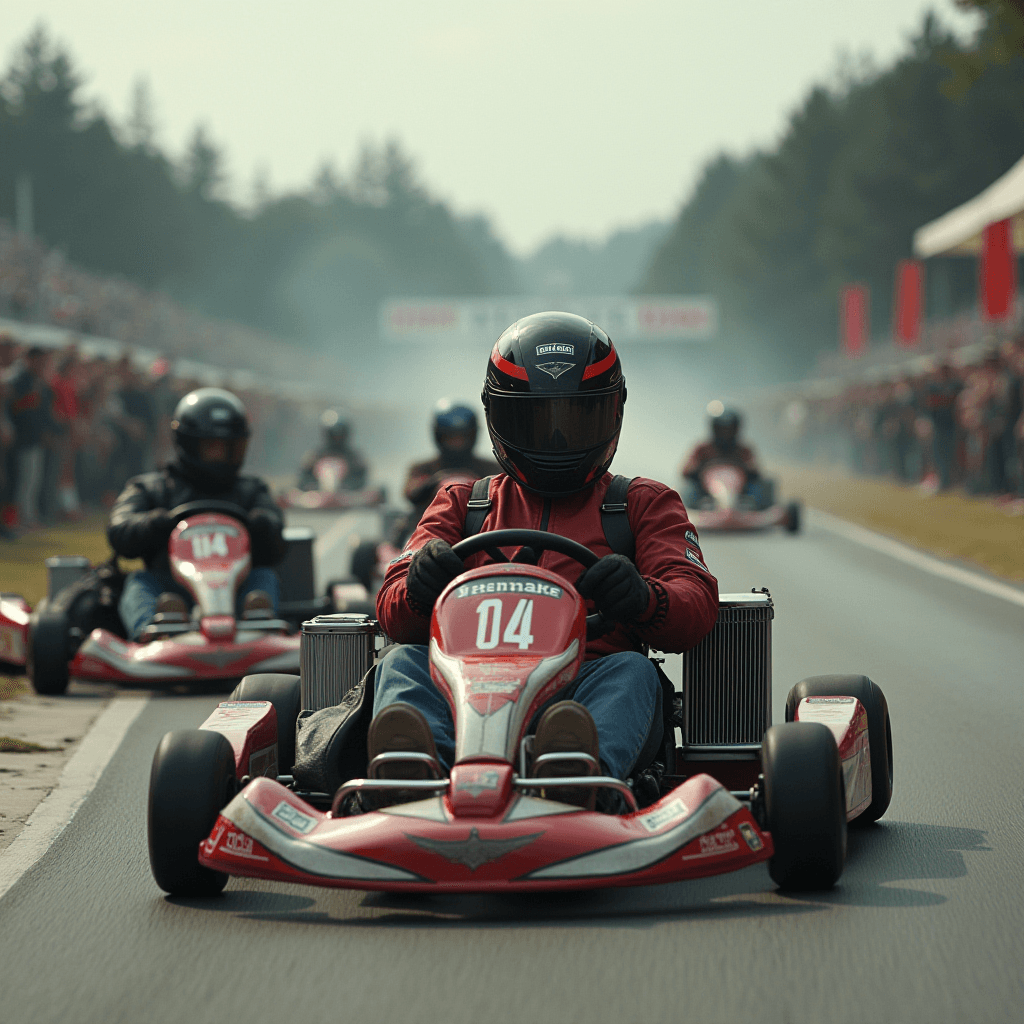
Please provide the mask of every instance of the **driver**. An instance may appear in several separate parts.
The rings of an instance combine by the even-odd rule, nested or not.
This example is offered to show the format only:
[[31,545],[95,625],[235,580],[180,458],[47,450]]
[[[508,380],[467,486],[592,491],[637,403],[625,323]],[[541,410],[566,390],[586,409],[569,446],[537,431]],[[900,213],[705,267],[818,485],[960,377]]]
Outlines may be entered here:
[[239,475],[251,431],[244,406],[236,396],[227,391],[208,387],[192,391],[179,401],[170,424],[175,457],[165,469],[130,478],[112,508],[107,531],[109,542],[119,556],[144,559],[146,569],[128,574],[118,608],[129,637],[137,640],[146,626],[159,614],[159,622],[185,622],[191,597],[171,575],[166,546],[175,523],[169,512],[181,504],[208,499],[227,501],[245,510],[253,567],[237,592],[240,617],[267,618],[276,612],[280,587],[272,566],[284,557],[283,516],[264,482],[257,477]]
[[692,451],[679,469],[685,485],[684,498],[692,506],[708,496],[701,480],[701,475],[705,468],[714,463],[725,463],[739,467],[746,472],[745,493],[751,496],[759,508],[771,504],[767,481],[761,477],[754,451],[749,447],[739,443],[742,418],[740,413],[724,406],[722,402],[715,400],[707,406],[711,439],[700,443]]
[[297,486],[303,490],[316,490],[319,486],[315,471],[317,462],[322,458],[337,457],[345,460],[346,470],[342,486],[347,490],[359,490],[366,486],[368,468],[362,454],[351,444],[352,430],[350,422],[340,416],[337,410],[329,409],[323,412],[320,418],[322,440],[319,448],[305,457],[301,467]]
[[[646,646],[677,653],[695,646],[712,629],[718,611],[717,582],[703,562],[696,535],[677,492],[648,478],[634,478],[626,495],[627,516],[636,546],[633,559],[612,552],[602,530],[601,507],[613,477],[607,472],[619,440],[626,390],[618,356],[606,332],[582,317],[559,311],[530,315],[505,330],[491,351],[482,397],[494,452],[504,472],[489,481],[490,509],[479,531],[526,527],[570,537],[601,557],[586,572],[574,559],[546,550],[538,564],[564,576],[615,628],[587,644],[586,659],[576,679],[540,715],[534,740],[534,757],[551,752],[583,752],[599,760],[603,773],[625,780],[630,773],[654,723],[660,681],[654,664],[645,655]],[[451,549],[463,536],[472,484],[452,482],[441,489],[421,519],[403,554],[390,565],[377,600],[377,615],[386,633],[403,645],[387,654],[377,670],[373,720],[368,735],[369,758],[388,751],[414,751],[434,755],[449,769],[454,755],[454,728],[449,707],[431,680],[426,646],[433,604],[445,586],[463,571],[490,561],[485,553],[462,560]],[[593,790],[568,790],[565,799],[593,807]],[[395,764],[392,777],[415,778],[419,766]]]
[[433,500],[439,488],[446,478],[457,477],[470,481],[501,471],[494,460],[479,457],[474,454],[478,431],[478,422],[476,412],[467,405],[443,399],[435,406],[432,417],[432,433],[439,454],[434,458],[413,464],[409,469],[404,489],[405,498],[413,505],[413,511],[409,518],[411,527],[417,523]]

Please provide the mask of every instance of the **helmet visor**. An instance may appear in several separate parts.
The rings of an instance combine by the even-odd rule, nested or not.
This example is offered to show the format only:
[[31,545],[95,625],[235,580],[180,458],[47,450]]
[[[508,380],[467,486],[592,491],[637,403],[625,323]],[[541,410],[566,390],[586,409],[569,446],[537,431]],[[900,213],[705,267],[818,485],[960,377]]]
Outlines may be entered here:
[[491,430],[503,440],[521,450],[554,453],[589,449],[611,438],[619,428],[622,406],[622,392],[620,386],[605,391],[571,395],[508,394],[489,391],[488,396],[488,419]]

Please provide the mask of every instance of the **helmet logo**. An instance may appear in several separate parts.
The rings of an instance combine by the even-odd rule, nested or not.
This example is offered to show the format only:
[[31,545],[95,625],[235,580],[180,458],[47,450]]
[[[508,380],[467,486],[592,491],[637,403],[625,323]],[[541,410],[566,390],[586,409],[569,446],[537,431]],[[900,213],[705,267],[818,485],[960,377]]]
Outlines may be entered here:
[[573,344],[561,343],[551,343],[539,345],[535,348],[535,355],[539,356],[544,355],[563,355],[574,356],[575,350]]
[[574,368],[575,364],[567,362],[547,362],[549,363],[537,364],[537,368],[550,375],[554,379],[556,379],[569,370]]

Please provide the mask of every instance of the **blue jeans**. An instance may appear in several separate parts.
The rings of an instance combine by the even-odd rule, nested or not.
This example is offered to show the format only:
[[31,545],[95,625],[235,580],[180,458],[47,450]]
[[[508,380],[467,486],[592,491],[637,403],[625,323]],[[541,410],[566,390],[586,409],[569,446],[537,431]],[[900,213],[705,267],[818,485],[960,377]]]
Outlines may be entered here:
[[[653,724],[660,681],[653,663],[637,652],[619,652],[583,664],[575,680],[547,702],[545,707],[559,700],[572,699],[584,705],[593,717],[598,733],[601,763],[606,774],[625,780],[632,770]],[[381,662],[376,673],[374,715],[390,704],[401,701],[411,705],[423,713],[431,727],[440,761],[450,769],[454,756],[454,725],[449,705],[430,677],[427,646],[405,645],[392,650]]]
[[[162,593],[169,592],[181,595],[189,607],[193,604],[192,597],[184,587],[173,579],[170,573],[157,573],[146,570],[131,572],[126,579],[118,607],[120,616],[131,639],[138,639],[142,631],[153,619],[158,598]],[[280,584],[274,569],[267,567],[257,567],[252,569],[240,587],[237,594],[236,609],[239,614],[245,596],[253,590],[263,590],[269,595],[276,613],[279,601]]]

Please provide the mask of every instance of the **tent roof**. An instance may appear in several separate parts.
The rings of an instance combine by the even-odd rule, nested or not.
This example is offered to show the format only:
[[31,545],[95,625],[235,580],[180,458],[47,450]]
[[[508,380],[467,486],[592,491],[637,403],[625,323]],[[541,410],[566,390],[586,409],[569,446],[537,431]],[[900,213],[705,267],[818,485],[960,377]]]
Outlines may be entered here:
[[940,255],[975,255],[981,252],[981,235],[987,224],[1012,217],[1014,246],[1017,252],[1024,252],[1024,156],[1011,169],[978,195],[919,229],[914,233],[913,246],[915,255],[922,258]]

